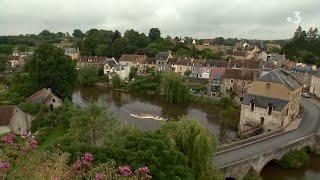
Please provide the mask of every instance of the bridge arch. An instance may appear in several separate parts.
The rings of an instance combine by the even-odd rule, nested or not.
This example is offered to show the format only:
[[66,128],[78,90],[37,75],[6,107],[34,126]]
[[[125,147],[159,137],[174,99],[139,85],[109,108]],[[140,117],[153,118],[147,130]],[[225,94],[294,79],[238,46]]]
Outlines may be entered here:
[[223,167],[219,168],[225,175],[227,177],[231,177],[237,179],[242,179],[247,173],[248,175],[249,170],[253,167],[256,172],[260,174],[262,170],[269,162],[274,161],[280,161],[284,155],[295,150],[306,148],[311,151],[311,147],[320,147],[320,138],[319,136],[309,135],[296,140],[287,144],[267,151],[247,158],[239,161],[236,161]]

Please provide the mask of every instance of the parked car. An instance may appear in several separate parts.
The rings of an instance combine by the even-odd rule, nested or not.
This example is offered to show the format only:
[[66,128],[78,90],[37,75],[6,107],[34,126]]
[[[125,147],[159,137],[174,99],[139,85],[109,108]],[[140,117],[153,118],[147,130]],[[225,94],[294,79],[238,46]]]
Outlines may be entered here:
[[310,98],[310,95],[307,93],[302,93],[302,96],[306,98]]

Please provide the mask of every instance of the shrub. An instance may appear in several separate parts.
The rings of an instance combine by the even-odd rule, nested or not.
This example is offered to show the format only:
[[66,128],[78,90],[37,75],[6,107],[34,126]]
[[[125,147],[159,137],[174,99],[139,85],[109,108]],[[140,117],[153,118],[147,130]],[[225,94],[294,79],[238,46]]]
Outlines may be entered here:
[[309,156],[306,150],[304,149],[300,149],[302,150],[297,150],[289,153],[285,155],[284,156],[281,160],[280,163],[283,168],[300,168],[306,165],[309,160]]

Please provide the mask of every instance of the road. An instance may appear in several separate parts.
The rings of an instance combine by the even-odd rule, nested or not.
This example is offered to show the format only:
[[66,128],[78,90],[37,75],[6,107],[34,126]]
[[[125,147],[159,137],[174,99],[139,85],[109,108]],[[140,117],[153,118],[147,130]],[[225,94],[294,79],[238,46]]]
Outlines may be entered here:
[[299,128],[290,132],[277,136],[273,137],[269,139],[245,146],[241,148],[232,150],[221,154],[219,154],[213,157],[213,161],[214,165],[218,168],[224,167],[224,166],[236,161],[242,160],[257,154],[262,153],[273,148],[279,147],[284,144],[315,132],[320,132],[320,106],[318,103],[311,99],[302,98],[302,104],[304,108],[305,113]]

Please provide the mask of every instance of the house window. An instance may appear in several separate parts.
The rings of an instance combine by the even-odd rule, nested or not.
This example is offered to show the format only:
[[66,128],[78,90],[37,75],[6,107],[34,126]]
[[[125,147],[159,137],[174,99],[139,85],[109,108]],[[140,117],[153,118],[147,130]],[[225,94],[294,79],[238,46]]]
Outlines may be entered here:
[[231,78],[230,83],[233,84],[234,82],[233,78],[232,80]]
[[270,89],[271,88],[271,84],[269,83],[267,83],[266,86],[267,89]]
[[273,106],[272,108],[272,103],[269,103],[268,108],[268,115],[271,115],[272,114]]
[[53,97],[52,102],[56,102],[56,101]]
[[290,109],[286,109],[286,116],[288,116],[289,110]]
[[254,100],[251,100],[251,111],[253,112],[255,107]]
[[264,124],[264,120],[265,122],[264,117],[261,117],[260,121],[260,125],[263,126]]
[[244,82],[242,82],[242,87],[245,87],[246,83]]

